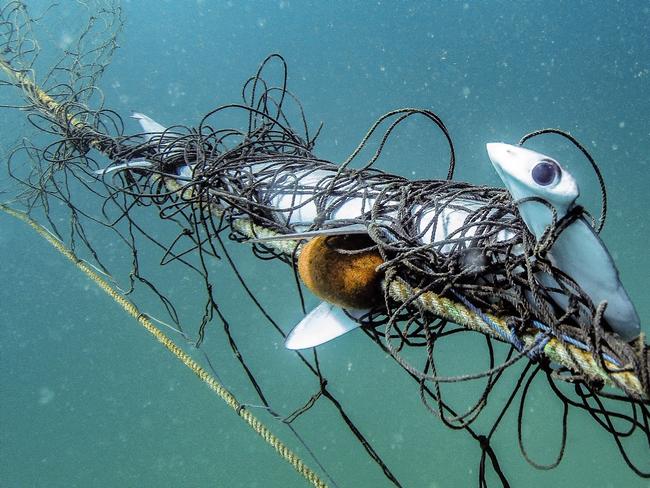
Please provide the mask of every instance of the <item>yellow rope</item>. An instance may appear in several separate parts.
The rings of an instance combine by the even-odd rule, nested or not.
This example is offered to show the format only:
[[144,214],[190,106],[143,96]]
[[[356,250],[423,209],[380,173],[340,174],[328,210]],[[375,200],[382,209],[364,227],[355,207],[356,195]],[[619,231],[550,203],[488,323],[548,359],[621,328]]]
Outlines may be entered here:
[[[88,131],[90,133],[96,133],[89,125],[76,117],[66,112],[60,103],[55,100],[41,88],[27,75],[28,71],[16,70],[5,60],[0,57],[0,69],[5,72],[13,84],[20,88],[24,95],[35,104],[35,108],[39,109],[47,115],[56,117],[60,123],[68,123],[77,129]],[[99,141],[95,139],[87,142],[92,147],[96,147]]]
[[[618,387],[633,397],[643,399],[648,399],[648,393],[644,391],[641,381],[630,369],[630,365],[618,366],[604,359],[606,369],[602,369],[592,351],[586,351],[574,345],[551,338],[542,350],[548,359],[561,365],[576,373],[585,375],[589,380],[601,380],[610,386]],[[437,316],[464,327],[490,336],[502,342],[510,333],[505,319],[491,314],[485,314],[501,331],[503,335],[494,330],[477,314],[462,304],[443,297],[433,292],[419,293],[402,280],[394,279],[389,282],[385,281],[381,285],[387,288],[393,300],[403,303],[411,300],[414,296],[419,295],[416,300],[421,308]],[[258,237],[273,237],[279,234],[253,223],[250,219],[241,218],[233,222],[233,227],[243,234],[251,238]],[[273,248],[277,252],[290,256],[301,246],[300,242],[292,240],[272,240],[263,242],[265,246]],[[519,337],[525,347],[533,346],[536,339],[534,332],[528,331]]]
[[327,486],[312,469],[307,466],[296,454],[270,431],[263,423],[240,403],[233,394],[229,391],[169,338],[129,301],[117,291],[103,278],[94,271],[89,265],[79,258],[59,240],[26,214],[0,203],[0,210],[26,223],[57,250],[71,261],[108,295],[164,346],[168,350],[197,376],[233,410],[265,441],[301,475],[314,487],[323,488]]

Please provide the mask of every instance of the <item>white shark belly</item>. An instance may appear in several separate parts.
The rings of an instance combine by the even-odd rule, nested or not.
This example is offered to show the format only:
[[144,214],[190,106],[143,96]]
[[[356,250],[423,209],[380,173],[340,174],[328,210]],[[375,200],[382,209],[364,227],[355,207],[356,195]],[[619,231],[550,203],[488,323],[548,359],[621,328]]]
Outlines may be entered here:
[[[472,200],[459,198],[454,200],[453,205],[448,205],[441,209],[425,209],[418,226],[423,244],[432,244],[441,243],[450,237],[457,237],[463,239],[474,237],[478,226],[469,227],[460,234],[459,230],[466,225],[468,216],[473,212],[483,207],[482,203]],[[294,226],[298,232],[306,230],[316,222],[318,217],[318,209],[310,194],[297,194],[292,188],[288,187],[286,193],[281,190],[271,199],[271,205],[278,209],[277,216],[285,219],[288,224]],[[337,204],[336,208],[329,217],[328,221],[342,221],[357,220],[370,211],[375,203],[375,198],[350,197],[341,203]],[[334,171],[318,170],[303,176],[296,176],[305,187],[315,186],[325,178],[333,176]],[[507,240],[513,237],[513,232],[502,230],[496,236],[497,241]],[[452,251],[454,244],[441,244],[440,252],[446,253]],[[334,196],[325,205],[332,203],[340,197]],[[390,219],[394,214],[389,212],[386,216]],[[423,208],[416,207],[415,212]],[[433,219],[438,219],[434,226]]]

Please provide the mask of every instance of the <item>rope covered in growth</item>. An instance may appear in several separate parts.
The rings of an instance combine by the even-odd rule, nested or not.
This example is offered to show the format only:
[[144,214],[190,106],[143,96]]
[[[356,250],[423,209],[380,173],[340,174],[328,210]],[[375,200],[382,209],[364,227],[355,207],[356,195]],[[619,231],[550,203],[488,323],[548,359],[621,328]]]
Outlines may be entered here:
[[[401,280],[396,279],[383,283],[392,298],[399,302],[406,302],[417,296],[415,300],[423,309],[439,317],[467,328],[490,336],[504,342],[511,342],[503,338],[509,336],[510,332],[505,319],[489,314],[480,315],[461,304],[431,292],[420,293]],[[592,352],[562,341],[552,336],[541,350],[549,360],[560,364],[575,372],[583,374],[592,380],[603,380],[607,385],[617,387],[636,398],[648,398],[639,378],[623,365],[617,365],[613,361],[603,360],[604,368],[600,365]],[[536,335],[525,332],[518,337],[525,347],[532,349],[537,340]]]
[[323,488],[327,486],[314,471],[303,462],[299,456],[295,453],[267,428],[263,422],[241,404],[234,395],[159,329],[155,324],[132,303],[110,285],[105,279],[100,276],[85,262],[76,256],[73,251],[66,246],[37,222],[24,213],[13,209],[0,203],[0,210],[18,219],[27,224],[58,251],[72,262],[101,289],[108,295],[164,346],[169,351],[188,368],[215,393],[268,444],[303,477],[314,487]]
[[77,132],[83,136],[81,139],[88,148],[93,148],[110,156],[110,151],[112,147],[112,142],[111,137],[107,138],[77,116],[69,112],[66,106],[61,104],[53,98],[33,81],[27,74],[30,71],[24,71],[15,69],[4,59],[0,55],[0,68],[8,77],[11,83],[18,87],[26,97],[30,101],[47,117],[52,117],[56,120],[70,132]]
[[[9,63],[0,57],[0,68],[7,74],[11,81],[21,89],[24,94],[28,94],[32,101],[37,102],[47,114],[58,116],[57,118],[61,120],[60,113],[62,109],[61,105],[37,85],[23,72],[12,68]],[[73,126],[77,128],[90,130],[90,126],[67,112],[63,118]]]

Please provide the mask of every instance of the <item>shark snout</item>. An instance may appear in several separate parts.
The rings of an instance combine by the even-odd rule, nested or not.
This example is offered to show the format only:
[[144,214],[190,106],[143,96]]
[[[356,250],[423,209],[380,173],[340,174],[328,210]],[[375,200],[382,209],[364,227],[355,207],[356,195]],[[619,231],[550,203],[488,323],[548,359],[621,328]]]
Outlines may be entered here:
[[507,143],[487,143],[486,147],[489,158],[496,171],[502,179],[506,178],[505,173],[508,173],[508,169],[514,158],[516,148]]
[[515,149],[512,145],[504,143],[487,143],[486,147],[488,155],[493,164],[500,165],[503,161],[513,157],[515,154]]

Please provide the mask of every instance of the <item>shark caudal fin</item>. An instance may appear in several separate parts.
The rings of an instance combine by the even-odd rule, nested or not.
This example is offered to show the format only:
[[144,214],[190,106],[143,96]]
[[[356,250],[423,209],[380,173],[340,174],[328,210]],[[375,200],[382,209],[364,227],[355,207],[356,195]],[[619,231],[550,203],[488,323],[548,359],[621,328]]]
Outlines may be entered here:
[[[352,318],[348,316],[344,310],[327,302],[323,302],[303,318],[299,324],[295,326],[288,336],[285,342],[285,347],[292,350],[305,349],[315,347],[325,343],[360,327],[360,324]],[[359,317],[367,313],[367,310],[357,310],[353,311],[349,311],[350,315]]]
[[[165,152],[169,155],[182,153],[182,149],[174,146],[168,147],[170,143],[180,136],[180,134],[169,130],[165,127],[146,115],[138,112],[134,112],[131,117],[138,121],[143,131],[143,135],[147,141],[158,144],[160,150]],[[176,174],[180,180],[187,181],[191,180],[193,173],[191,167],[186,164],[181,164],[176,169]]]

